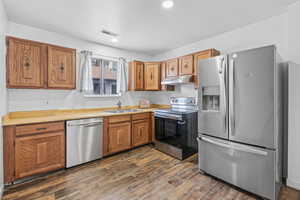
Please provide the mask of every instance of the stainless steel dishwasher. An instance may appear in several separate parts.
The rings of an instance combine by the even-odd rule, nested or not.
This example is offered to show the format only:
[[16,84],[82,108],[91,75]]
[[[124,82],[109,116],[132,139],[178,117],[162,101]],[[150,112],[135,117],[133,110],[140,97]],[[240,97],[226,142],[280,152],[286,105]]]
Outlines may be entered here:
[[67,168],[82,164],[90,161],[102,158],[103,154],[103,118],[93,118],[91,119],[85,119],[79,120],[67,121],[67,126],[66,149],[67,149],[66,156],[66,161],[67,159],[66,166]]

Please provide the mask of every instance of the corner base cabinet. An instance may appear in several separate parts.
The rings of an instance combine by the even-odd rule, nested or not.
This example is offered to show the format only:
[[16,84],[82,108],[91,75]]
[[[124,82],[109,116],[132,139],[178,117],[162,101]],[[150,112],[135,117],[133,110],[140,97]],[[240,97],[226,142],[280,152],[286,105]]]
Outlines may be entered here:
[[4,175],[5,183],[10,183],[18,179],[51,171],[65,167],[65,129],[64,122],[54,122],[50,123],[46,123],[26,125],[4,127]]

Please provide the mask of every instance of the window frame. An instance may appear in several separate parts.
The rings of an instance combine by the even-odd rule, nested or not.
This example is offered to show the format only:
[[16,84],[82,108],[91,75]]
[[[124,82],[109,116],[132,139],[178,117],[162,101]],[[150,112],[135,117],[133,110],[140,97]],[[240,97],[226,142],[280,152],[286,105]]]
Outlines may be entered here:
[[[122,93],[119,93],[111,95],[106,95],[98,94],[92,93],[94,94],[84,94],[84,97],[91,98],[117,98],[122,96]],[[118,68],[120,63],[119,60],[120,59],[115,58],[102,56],[96,55],[91,55],[92,59],[100,59],[110,61],[117,62],[118,64]],[[116,80],[118,85],[118,78]]]

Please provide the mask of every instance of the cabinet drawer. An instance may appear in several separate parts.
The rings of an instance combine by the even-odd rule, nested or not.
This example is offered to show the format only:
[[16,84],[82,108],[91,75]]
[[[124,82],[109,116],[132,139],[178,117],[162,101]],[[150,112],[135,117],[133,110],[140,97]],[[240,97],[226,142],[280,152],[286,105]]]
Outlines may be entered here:
[[132,120],[138,120],[145,119],[149,119],[149,115],[150,117],[149,113],[141,113],[137,114],[133,114],[132,116]]
[[64,122],[54,122],[50,123],[46,123],[36,124],[17,126],[16,129],[16,136],[21,136],[28,135],[32,134],[49,132],[63,130],[65,129],[65,125]]
[[119,116],[112,116],[108,118],[109,123],[115,123],[129,121],[131,120],[131,116],[129,115],[121,115]]

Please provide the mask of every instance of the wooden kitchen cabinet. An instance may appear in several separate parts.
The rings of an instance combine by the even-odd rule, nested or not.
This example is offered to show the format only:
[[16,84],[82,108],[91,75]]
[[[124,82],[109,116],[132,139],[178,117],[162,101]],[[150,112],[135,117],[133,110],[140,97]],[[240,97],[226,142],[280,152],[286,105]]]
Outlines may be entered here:
[[113,153],[129,149],[131,148],[131,122],[124,122],[120,123],[112,124],[109,125],[108,138],[108,151],[109,153]]
[[188,55],[186,56],[180,57],[179,60],[179,75],[193,75],[194,69],[193,64],[194,66],[193,59],[194,59],[193,55]]
[[65,133],[62,131],[56,132],[38,135],[34,135],[30,136],[16,138],[15,143],[15,156],[16,160],[15,167],[15,177],[16,179],[50,171],[57,169],[64,168],[65,164]]
[[126,150],[130,149],[137,146],[149,143],[152,141],[152,119],[150,113],[137,113],[139,114],[124,115],[112,116],[108,117],[104,117],[103,151],[104,156],[106,156]]
[[132,124],[132,145],[133,147],[149,143],[150,141],[150,131],[149,133],[150,128],[149,119],[143,119],[145,120],[141,120],[133,121]]
[[[167,77],[166,62],[162,62],[161,65],[161,81],[165,80]],[[173,91],[175,90],[175,86],[169,85],[163,85],[162,83],[161,88],[161,90],[164,91]]]
[[155,91],[156,90],[160,90],[161,88],[161,74],[160,63],[154,62],[150,62],[152,63],[145,63],[144,74],[144,82],[145,90]]
[[7,65],[7,88],[27,88],[38,89],[42,88],[55,89],[76,89],[76,50],[33,41],[11,37],[7,37],[7,57],[6,61]]
[[144,63],[139,61],[131,61],[133,62],[129,62],[128,70],[129,72],[129,87],[128,85],[129,90],[134,91],[140,91],[144,90]]
[[198,68],[199,68],[198,64],[199,60],[200,60],[216,56],[220,55],[220,52],[214,49],[209,49],[207,50],[195,53],[193,56],[194,58],[194,78],[195,88],[198,88],[199,86],[198,73]]
[[71,49],[62,47],[52,46],[48,46],[48,88],[55,89],[75,89],[75,79],[76,75],[75,58],[76,53],[74,49]]
[[179,67],[178,63],[178,59],[176,57],[175,59],[171,59],[166,61],[166,75],[167,77],[171,77],[178,76],[179,72],[178,74],[178,67]]
[[4,127],[3,143],[4,149],[4,183],[10,183],[18,179],[63,168],[65,167],[65,123],[63,122],[55,122],[34,124],[13,126],[8,126]]
[[6,61],[7,71],[7,88],[45,88],[45,75],[47,63],[46,64],[47,59],[46,54],[46,45],[36,42],[20,39],[13,38],[11,37],[7,37],[7,57]]

